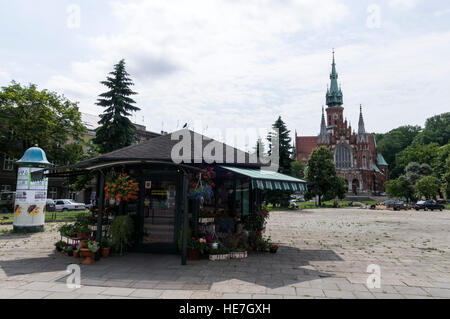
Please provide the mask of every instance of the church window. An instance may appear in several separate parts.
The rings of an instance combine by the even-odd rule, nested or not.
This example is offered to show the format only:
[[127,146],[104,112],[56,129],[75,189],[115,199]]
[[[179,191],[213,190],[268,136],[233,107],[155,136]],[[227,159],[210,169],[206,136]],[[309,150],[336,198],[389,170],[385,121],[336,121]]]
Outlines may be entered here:
[[351,168],[352,164],[351,163],[351,153],[349,148],[343,145],[340,145],[336,147],[335,154],[335,159],[336,167],[339,168]]

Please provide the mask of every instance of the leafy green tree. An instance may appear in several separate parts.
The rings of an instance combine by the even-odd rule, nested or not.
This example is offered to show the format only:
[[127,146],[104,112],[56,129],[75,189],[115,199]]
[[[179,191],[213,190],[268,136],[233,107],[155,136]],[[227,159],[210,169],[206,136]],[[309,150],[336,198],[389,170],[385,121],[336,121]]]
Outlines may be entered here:
[[388,181],[385,184],[386,193],[391,197],[394,197],[405,198],[409,201],[414,199],[415,197],[413,184],[411,184],[409,180],[404,176],[400,176],[399,178]]
[[446,165],[447,160],[450,155],[450,143],[439,148],[437,155],[434,160],[432,164],[433,172],[435,177],[442,179],[445,174],[449,171],[449,169]]
[[0,152],[19,159],[25,150],[36,144],[44,150],[49,161],[53,163],[63,165],[75,163],[82,158],[83,153],[81,136],[87,131],[81,121],[81,115],[78,110],[77,103],[71,102],[63,96],[47,90],[39,90],[35,84],[24,86],[14,81],[9,85],[0,89]]
[[443,187],[446,194],[447,198],[450,198],[450,155],[449,155],[446,161],[446,166],[445,164],[446,172],[442,175]]
[[431,117],[426,120],[425,128],[415,139],[415,143],[426,145],[424,144],[436,143],[441,146],[448,144],[450,141],[450,112],[449,112]]
[[398,155],[396,161],[397,168],[403,173],[407,165],[412,162],[416,162],[420,164],[427,164],[431,166],[436,160],[438,156],[440,147],[435,143],[430,143],[432,144],[422,145],[416,144],[409,146]]
[[322,146],[313,150],[310,156],[307,167],[305,171],[305,175],[307,182],[308,190],[304,198],[313,198],[317,195],[319,202],[319,206],[321,206],[323,200],[327,200],[332,199],[338,196],[345,196],[347,186],[344,179],[337,176],[336,169],[333,158],[333,154],[326,146]]
[[279,144],[279,172],[284,174],[288,174],[290,173],[292,158],[292,149],[290,133],[280,115],[279,117],[272,126],[276,133],[272,132],[268,135],[267,139],[269,144],[268,156],[272,155],[273,145],[271,143],[277,139]]
[[291,164],[291,176],[301,179],[303,179],[305,175],[304,173],[306,166],[302,161],[292,161]]
[[132,104],[136,103],[130,96],[137,94],[130,89],[133,83],[125,69],[125,61],[122,60],[114,66],[114,71],[109,73],[106,81],[100,82],[110,90],[100,95],[96,104],[105,108],[104,114],[100,115],[101,120],[99,122],[100,126],[96,131],[95,143],[99,145],[100,153],[107,153],[133,144],[136,140],[136,128],[127,116],[130,116],[133,112],[141,110]]
[[396,155],[412,144],[413,141],[416,137],[421,131],[420,126],[409,126],[402,126],[392,130],[385,134],[376,134],[377,146],[378,150],[383,156],[389,165],[391,174],[391,176],[395,178],[401,174],[401,170],[397,169],[396,164]]
[[435,198],[439,191],[441,182],[436,177],[432,176],[427,176],[422,178],[415,183],[415,187],[417,195],[420,197],[424,197],[428,199],[433,198]]
[[422,177],[429,176],[432,174],[432,169],[430,165],[426,164],[420,164],[416,162],[410,162],[406,167],[405,171],[405,175],[404,175],[409,182],[413,185],[415,184],[417,180],[421,179]]

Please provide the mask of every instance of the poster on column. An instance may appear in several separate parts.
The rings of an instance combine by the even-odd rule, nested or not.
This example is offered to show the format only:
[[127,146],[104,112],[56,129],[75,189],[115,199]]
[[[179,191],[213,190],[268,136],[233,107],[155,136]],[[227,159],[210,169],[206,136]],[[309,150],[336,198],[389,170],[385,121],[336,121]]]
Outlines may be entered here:
[[36,181],[31,180],[31,173],[35,171],[42,170],[42,168],[19,167],[18,174],[16,194],[14,210],[14,225],[21,227],[31,227],[44,225],[45,221],[45,210],[47,194],[48,179],[44,178]]

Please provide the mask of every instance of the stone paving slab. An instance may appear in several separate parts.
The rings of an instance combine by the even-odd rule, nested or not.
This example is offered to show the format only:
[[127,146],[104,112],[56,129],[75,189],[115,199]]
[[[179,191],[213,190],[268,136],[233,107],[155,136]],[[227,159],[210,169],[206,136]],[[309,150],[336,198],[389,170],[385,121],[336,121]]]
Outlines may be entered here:
[[[272,212],[265,235],[281,246],[277,254],[250,254],[247,259],[212,262],[208,260],[189,262],[187,266],[180,266],[180,256],[127,253],[124,257],[113,256],[90,265],[81,265],[81,289],[70,289],[66,288],[66,267],[70,264],[78,264],[82,260],[65,256],[54,251],[53,243],[59,240],[56,224],[48,225],[43,233],[20,235],[9,233],[0,234],[0,298],[55,298],[59,299],[68,298],[170,298],[185,299],[232,298],[245,299],[280,298],[305,299],[320,298],[403,299],[450,298],[450,212],[404,212],[374,211],[359,209],[320,209],[294,212]],[[381,289],[369,289],[366,284],[368,276],[367,267],[370,263],[381,267]],[[12,226],[0,226],[3,230]]]

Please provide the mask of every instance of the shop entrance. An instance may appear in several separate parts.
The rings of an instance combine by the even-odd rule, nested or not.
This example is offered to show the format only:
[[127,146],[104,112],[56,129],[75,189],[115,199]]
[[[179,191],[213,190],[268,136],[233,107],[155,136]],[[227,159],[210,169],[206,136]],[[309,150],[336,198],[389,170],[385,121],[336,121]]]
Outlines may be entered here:
[[144,205],[142,215],[140,216],[141,226],[140,247],[147,251],[162,252],[175,252],[177,249],[177,236],[179,221],[177,215],[181,193],[178,188],[177,178],[168,176],[152,175],[144,177],[144,183],[145,189],[142,193],[144,197],[143,201]]

